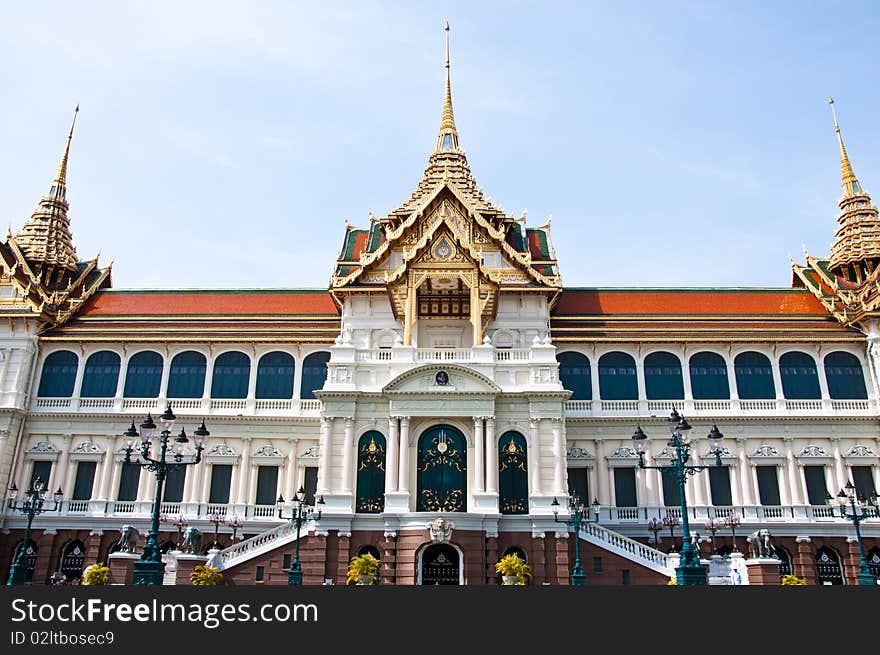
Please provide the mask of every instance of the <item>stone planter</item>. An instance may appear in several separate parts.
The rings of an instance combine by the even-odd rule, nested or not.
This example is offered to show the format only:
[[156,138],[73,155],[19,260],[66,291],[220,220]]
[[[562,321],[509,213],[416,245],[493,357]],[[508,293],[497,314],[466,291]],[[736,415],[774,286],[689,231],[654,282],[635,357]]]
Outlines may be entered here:
[[372,575],[360,574],[358,577],[358,581],[357,586],[365,586],[374,585],[376,581],[376,576]]
[[519,578],[515,575],[502,575],[502,585],[506,586],[509,585],[516,585]]

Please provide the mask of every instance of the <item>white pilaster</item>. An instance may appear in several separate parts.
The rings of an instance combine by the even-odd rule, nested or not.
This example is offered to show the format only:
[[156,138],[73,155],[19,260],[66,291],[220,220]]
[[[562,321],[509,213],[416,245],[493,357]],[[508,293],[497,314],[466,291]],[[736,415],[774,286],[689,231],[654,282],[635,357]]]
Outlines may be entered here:
[[354,421],[353,417],[346,417],[344,423],[344,438],[342,468],[343,466],[341,485],[341,493],[352,493],[352,474],[354,467],[353,458],[354,444],[353,446],[354,425]]
[[252,476],[250,459],[251,443],[251,436],[242,437],[241,451],[241,458],[239,466],[239,476],[236,499],[236,503],[240,505],[244,505],[250,502],[248,497],[249,489],[249,481]]
[[485,437],[486,443],[486,492],[492,494],[497,494],[498,487],[497,485],[499,464],[498,463],[497,438],[495,434],[495,421],[494,417],[487,417]]
[[317,493],[320,495],[329,494],[330,490],[329,485],[329,471],[331,463],[331,436],[334,419],[331,417],[322,417],[321,421],[319,443],[319,465],[317,485]]
[[542,496],[541,472],[540,449],[540,419],[531,419],[529,423],[530,431],[530,447],[528,452],[529,458],[529,470],[531,474],[531,496]]
[[398,487],[399,455],[399,417],[391,416],[388,421],[388,434],[386,454],[386,466],[385,489],[386,494],[396,492]]
[[473,489],[475,493],[481,493],[485,490],[484,473],[484,421],[483,417],[473,417],[474,431],[474,462]]
[[[563,425],[561,419],[553,419],[551,423],[553,439],[554,465],[554,494],[558,496],[563,496],[567,495],[567,490],[565,487],[565,475],[566,455],[564,441]],[[584,503],[588,500],[584,498]]]

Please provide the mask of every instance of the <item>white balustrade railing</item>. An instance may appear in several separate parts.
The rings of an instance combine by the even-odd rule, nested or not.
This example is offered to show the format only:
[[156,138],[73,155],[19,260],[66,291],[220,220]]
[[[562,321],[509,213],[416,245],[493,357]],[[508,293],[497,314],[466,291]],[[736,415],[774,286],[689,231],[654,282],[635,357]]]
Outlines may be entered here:
[[35,402],[36,408],[67,408],[71,406],[72,398],[37,398]]
[[868,400],[837,400],[831,399],[831,408],[836,411],[866,411],[870,409],[870,405]]
[[639,507],[616,507],[614,509],[618,520],[637,520],[640,518],[639,513]]
[[763,411],[761,412],[769,411],[773,411],[777,409],[777,405],[776,400],[745,400],[741,399],[739,402],[740,409],[743,411]]
[[265,518],[269,517],[274,518],[276,515],[276,505],[254,505],[250,507],[250,516],[254,517]]
[[531,360],[531,349],[496,349],[494,358],[496,362],[523,362]]
[[108,505],[108,513],[125,514],[133,513],[135,508],[135,502],[131,501],[111,501]]
[[822,400],[797,400],[785,399],[785,408],[790,411],[820,411],[823,409],[822,404]]
[[835,518],[834,512],[832,507],[822,505],[818,506],[808,506],[809,513],[811,517],[816,519]]
[[300,409],[302,413],[309,412],[321,412],[321,401],[316,399],[304,399],[300,401]]
[[266,546],[273,542],[289,536],[295,532],[294,522],[290,521],[285,522],[260,534],[240,542],[220,551],[219,556],[219,560],[223,567],[226,568],[232,565],[238,560],[248,557],[253,551]]
[[246,399],[211,399],[210,404],[211,410],[243,410],[246,406]]
[[84,513],[88,511],[89,505],[89,500],[68,500],[67,503],[67,513]]
[[160,506],[160,513],[170,515],[179,515],[181,511],[181,503],[167,503],[163,502]]
[[583,414],[592,413],[593,401],[589,400],[570,400],[565,402],[565,412],[568,414]]
[[201,399],[168,399],[168,402],[175,411],[180,410],[185,410],[194,409],[198,410],[202,409],[203,403]]
[[617,412],[615,413],[626,412],[637,413],[639,404],[637,400],[601,400],[601,408],[603,412]]
[[471,361],[472,357],[472,353],[471,349],[446,348],[428,348],[424,349],[420,348],[415,351],[417,362],[460,362]]
[[159,408],[159,400],[154,398],[149,398],[145,399],[141,398],[124,398],[122,404],[122,409],[125,410],[133,409],[144,410],[154,410]]
[[635,540],[607,529],[596,523],[583,524],[580,537],[590,542],[599,544],[612,551],[617,552],[631,560],[639,563],[651,569],[671,576],[672,570],[668,555],[662,552]]
[[221,516],[225,516],[228,512],[228,504],[208,504],[206,507],[206,515],[210,516],[216,514]]
[[114,398],[80,398],[80,408],[85,409],[106,409],[113,408],[114,404]]
[[255,409],[260,410],[290,411],[293,410],[295,400],[289,399],[259,399],[255,401]]
[[708,411],[709,412],[716,412],[721,411],[725,412],[731,410],[731,401],[720,399],[718,400],[694,400],[693,402],[694,410],[698,412]]

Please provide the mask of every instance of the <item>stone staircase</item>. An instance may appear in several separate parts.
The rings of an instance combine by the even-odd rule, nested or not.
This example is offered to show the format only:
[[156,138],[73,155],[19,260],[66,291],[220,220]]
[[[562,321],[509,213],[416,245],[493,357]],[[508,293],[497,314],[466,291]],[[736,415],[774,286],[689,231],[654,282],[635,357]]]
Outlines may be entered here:
[[[222,571],[245,562],[250,559],[273,550],[296,540],[297,536],[295,525],[291,520],[285,522],[260,534],[240,542],[217,552],[209,561],[207,565],[216,567]],[[300,533],[300,537],[307,537],[310,528],[303,524]]]
[[585,541],[625,558],[635,563],[668,577],[673,577],[675,573],[674,569],[675,565],[667,554],[594,523],[588,523],[581,528],[579,537]]

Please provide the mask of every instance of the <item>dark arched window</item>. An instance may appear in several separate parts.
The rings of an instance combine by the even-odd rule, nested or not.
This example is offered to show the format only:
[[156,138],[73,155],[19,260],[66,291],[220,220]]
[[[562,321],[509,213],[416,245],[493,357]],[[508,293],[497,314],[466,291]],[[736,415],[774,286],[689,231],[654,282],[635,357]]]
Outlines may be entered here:
[[255,396],[259,399],[289,399],[293,397],[295,361],[292,355],[284,352],[277,351],[263,355],[260,359],[258,365]]
[[66,583],[81,578],[86,553],[84,545],[81,541],[73,540],[63,548],[59,564],[59,570],[64,574]]
[[738,395],[742,399],[775,399],[776,396],[770,361],[766,356],[760,353],[753,351],[741,353],[735,357],[734,364]]
[[711,352],[700,352],[690,357],[690,376],[693,398],[698,400],[711,399],[729,399],[730,395],[726,362],[721,355]]
[[797,351],[784,353],[779,360],[781,379],[784,397],[788,399],[820,399],[821,395],[816,364],[814,359],[808,354]]
[[592,395],[590,361],[587,357],[579,353],[570,351],[557,354],[557,360],[559,364],[559,377],[564,388],[573,392],[570,400],[590,400]]
[[70,351],[57,351],[48,355],[44,362],[37,396],[44,397],[71,397],[74,389],[78,363],[78,358],[76,354]]
[[304,359],[301,386],[300,398],[305,399],[315,399],[313,391],[322,389],[326,380],[327,374],[327,364],[331,354],[327,352],[317,352],[309,355]]
[[133,355],[129,360],[126,376],[124,391],[124,397],[137,398],[155,398],[159,396],[163,367],[163,359],[160,354],[152,351],[144,351]]
[[683,399],[684,395],[681,362],[677,356],[668,352],[655,352],[646,356],[644,362],[645,387],[647,400]]
[[511,431],[503,434],[499,440],[499,509],[501,514],[528,514],[528,467],[527,448],[525,438],[518,432]]
[[815,558],[815,564],[819,585],[844,585],[843,570],[840,555],[833,549],[827,546],[824,546],[817,551]]
[[250,359],[246,354],[236,351],[232,351],[221,354],[216,358],[213,371],[211,393],[211,398],[228,399],[242,399],[247,397],[250,372]]
[[601,356],[598,361],[599,373],[600,397],[604,400],[638,400],[638,387],[636,373],[636,364],[634,358],[628,354],[621,352],[611,352]]
[[880,547],[874,547],[867,552],[866,559],[870,571],[876,580],[880,580]]
[[357,479],[356,512],[363,513],[380,513],[384,511],[385,464],[385,437],[377,431],[370,431],[361,436],[358,443],[357,460]]
[[867,393],[863,371],[860,361],[855,355],[840,351],[827,354],[824,360],[824,365],[829,394],[831,399],[867,399]]
[[780,561],[779,570],[780,578],[785,577],[783,576],[793,574],[791,554],[782,546],[774,545],[774,551],[776,558]]
[[192,350],[177,354],[171,361],[168,384],[167,398],[201,398],[203,394],[207,362],[205,356]]
[[466,475],[467,459],[467,445],[463,434],[455,427],[448,425],[436,425],[425,431],[419,439],[417,459],[417,489],[416,512],[467,512],[467,479]]
[[99,397],[103,398],[115,396],[117,387],[121,360],[119,355],[110,351],[100,351],[89,356],[86,360],[80,396],[85,397]]
[[365,545],[358,549],[357,556],[370,555],[376,559],[381,561],[381,555],[379,551],[375,546],[369,545]]
[[[30,538],[25,548],[26,580],[28,583],[32,582],[38,551],[36,543]],[[17,560],[19,552],[23,545],[23,541],[19,541],[14,549],[8,571]]]

